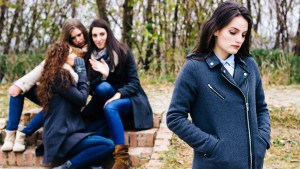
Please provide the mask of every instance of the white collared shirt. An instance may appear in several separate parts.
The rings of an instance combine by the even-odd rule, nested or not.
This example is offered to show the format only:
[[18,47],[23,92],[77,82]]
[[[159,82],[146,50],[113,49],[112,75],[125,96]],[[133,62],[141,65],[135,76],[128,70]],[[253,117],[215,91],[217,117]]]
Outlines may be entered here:
[[234,73],[235,63],[234,58],[235,60],[235,56],[233,54],[225,60],[220,59],[217,55],[217,57],[218,57],[220,61],[227,70],[231,75],[233,78]]

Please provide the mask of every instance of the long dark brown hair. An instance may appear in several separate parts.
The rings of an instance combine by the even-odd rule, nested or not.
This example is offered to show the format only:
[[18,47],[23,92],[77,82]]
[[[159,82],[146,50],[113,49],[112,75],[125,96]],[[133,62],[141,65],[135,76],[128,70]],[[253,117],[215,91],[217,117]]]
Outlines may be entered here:
[[[69,54],[69,47],[67,43],[54,43],[50,48],[47,53],[47,54],[44,67],[40,81],[40,85],[38,85],[37,90],[37,95],[42,106],[47,113],[48,110],[50,101],[51,101],[52,96],[54,87],[61,88],[65,89],[69,87],[74,81],[69,71],[63,69],[63,65],[66,63],[67,57]],[[61,82],[58,85],[57,82]]]
[[[96,27],[105,29],[107,33],[107,37],[105,46],[107,51],[108,57],[110,61],[109,66],[111,70],[115,69],[116,74],[121,74],[124,67],[125,67],[125,63],[127,58],[127,54],[129,49],[127,45],[123,44],[116,39],[109,25],[105,20],[101,19],[95,19],[90,26],[89,33],[89,38],[91,42],[90,41],[89,51],[86,58],[86,64],[88,76],[91,81],[92,76],[93,77],[97,75],[94,74],[97,72],[92,71],[92,69],[89,62],[88,61],[90,58],[93,51],[99,51],[92,39],[92,29]],[[118,59],[118,63],[117,67],[115,67],[116,65],[113,58],[114,56],[113,51],[117,53]]]
[[249,54],[250,42],[252,23],[252,18],[250,14],[247,9],[240,4],[237,3],[232,1],[229,1],[221,3],[219,5],[214,12],[211,18],[205,22],[202,28],[198,42],[194,49],[193,48],[192,53],[196,53],[201,55],[198,56],[203,57],[208,56],[214,53],[213,51],[215,44],[215,38],[214,33],[223,28],[230,23],[232,19],[238,16],[242,16],[248,23],[248,29],[245,37],[245,41],[244,42],[239,50],[236,55],[239,56],[248,56]]

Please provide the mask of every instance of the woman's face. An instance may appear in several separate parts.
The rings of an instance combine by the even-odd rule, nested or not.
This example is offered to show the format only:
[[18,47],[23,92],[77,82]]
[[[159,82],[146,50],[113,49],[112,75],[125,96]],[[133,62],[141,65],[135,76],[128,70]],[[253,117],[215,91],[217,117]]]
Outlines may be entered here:
[[248,30],[248,22],[241,16],[237,16],[230,21],[228,25],[214,33],[215,37],[215,42],[214,51],[217,56],[224,60],[229,57],[228,56],[232,54],[236,54],[242,45],[245,39],[246,34]]
[[81,31],[77,28],[74,29],[74,30],[70,32],[71,40],[75,46],[76,45],[78,47],[82,48],[85,44],[85,39],[83,34],[82,31]]
[[92,39],[97,48],[101,50],[101,49],[105,48],[106,44],[107,36],[107,32],[104,28],[98,27],[94,27],[92,30]]

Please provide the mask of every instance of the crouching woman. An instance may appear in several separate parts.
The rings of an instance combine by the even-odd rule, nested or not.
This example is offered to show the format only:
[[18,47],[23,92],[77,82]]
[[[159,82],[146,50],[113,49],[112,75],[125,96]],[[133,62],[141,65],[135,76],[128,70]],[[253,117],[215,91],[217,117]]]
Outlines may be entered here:
[[[85,105],[89,91],[84,61],[82,58],[75,57],[73,62],[67,61],[69,53],[69,46],[64,43],[56,43],[48,51],[40,83],[37,90],[37,94],[45,111],[44,116],[43,142],[44,146],[44,154],[43,163],[48,166],[55,166],[58,162],[67,161],[59,168],[85,168],[99,160],[103,157],[113,152],[114,144],[111,140],[89,133],[84,132],[85,126],[80,114],[81,107]],[[73,65],[75,69],[72,68]]]

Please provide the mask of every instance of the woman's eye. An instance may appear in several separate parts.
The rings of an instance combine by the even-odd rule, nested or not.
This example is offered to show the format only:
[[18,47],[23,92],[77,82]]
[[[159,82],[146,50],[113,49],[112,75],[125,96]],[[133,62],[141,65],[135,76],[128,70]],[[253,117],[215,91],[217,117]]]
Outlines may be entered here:
[[247,34],[242,34],[242,37],[245,37],[246,35]]
[[235,35],[237,33],[234,32],[230,32],[231,35]]

